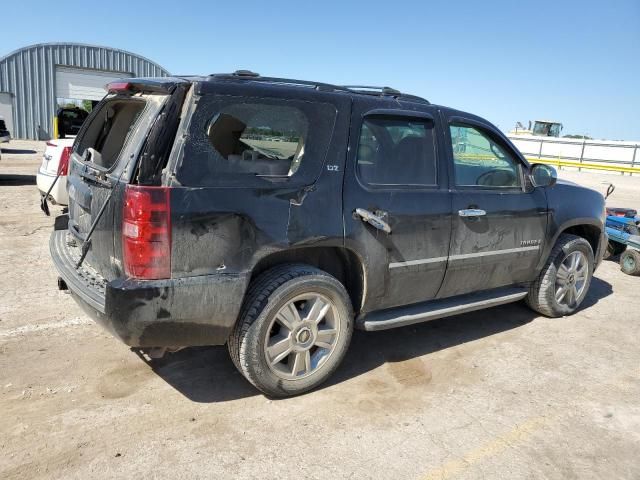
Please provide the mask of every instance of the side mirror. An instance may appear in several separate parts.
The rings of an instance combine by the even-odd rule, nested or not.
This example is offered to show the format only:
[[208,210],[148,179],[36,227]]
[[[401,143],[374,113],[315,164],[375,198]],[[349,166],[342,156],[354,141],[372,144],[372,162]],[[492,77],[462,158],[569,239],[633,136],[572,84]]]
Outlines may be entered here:
[[551,166],[543,164],[534,164],[531,168],[530,172],[530,176],[531,182],[534,187],[551,187],[555,185],[557,180],[557,173],[555,168]]

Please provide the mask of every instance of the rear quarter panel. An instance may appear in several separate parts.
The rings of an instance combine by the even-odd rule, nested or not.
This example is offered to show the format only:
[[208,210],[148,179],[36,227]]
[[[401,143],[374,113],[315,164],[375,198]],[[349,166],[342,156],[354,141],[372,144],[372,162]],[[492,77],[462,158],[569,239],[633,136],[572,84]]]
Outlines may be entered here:
[[[336,107],[336,116],[330,143],[323,159],[313,159],[322,163],[319,176],[308,183],[295,185],[276,181],[263,187],[223,186],[195,187],[183,185],[173,176],[166,182],[173,187],[171,193],[172,229],[172,277],[182,277],[219,273],[240,274],[250,272],[258,262],[273,253],[305,246],[342,246],[344,231],[342,215],[342,187],[350,111],[350,99],[316,93],[314,97],[305,97],[306,93],[289,91],[290,98],[331,103]],[[263,97],[283,95],[275,89],[257,87],[250,92],[233,85],[223,85],[217,93]],[[176,165],[186,160],[182,158],[183,144],[189,138],[180,134],[189,128],[189,112],[180,126],[169,167],[175,173]]]

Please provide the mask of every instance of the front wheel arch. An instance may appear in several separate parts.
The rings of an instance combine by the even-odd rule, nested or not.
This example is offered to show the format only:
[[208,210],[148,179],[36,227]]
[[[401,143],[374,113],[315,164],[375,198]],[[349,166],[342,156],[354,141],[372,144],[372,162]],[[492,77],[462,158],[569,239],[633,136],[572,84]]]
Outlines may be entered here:
[[561,235],[566,234],[573,235],[585,239],[591,247],[597,265],[598,256],[602,251],[605,246],[600,244],[604,227],[595,221],[595,219],[575,219],[570,222],[565,223],[560,226],[545,246],[537,267],[538,272],[545,266],[554,247],[557,243]]

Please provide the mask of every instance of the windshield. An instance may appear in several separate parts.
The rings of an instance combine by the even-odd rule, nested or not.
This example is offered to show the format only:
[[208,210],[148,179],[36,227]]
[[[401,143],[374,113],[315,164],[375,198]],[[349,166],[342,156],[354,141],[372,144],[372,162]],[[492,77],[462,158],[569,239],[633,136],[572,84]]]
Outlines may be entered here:
[[562,126],[560,123],[542,122],[536,120],[533,130],[533,135],[544,136],[559,137]]
[[552,124],[549,130],[549,136],[555,137],[559,137],[560,135],[561,127],[562,129],[561,124]]
[[533,134],[535,135],[544,136],[548,136],[550,125],[550,124],[542,122],[535,122],[535,124],[533,130]]

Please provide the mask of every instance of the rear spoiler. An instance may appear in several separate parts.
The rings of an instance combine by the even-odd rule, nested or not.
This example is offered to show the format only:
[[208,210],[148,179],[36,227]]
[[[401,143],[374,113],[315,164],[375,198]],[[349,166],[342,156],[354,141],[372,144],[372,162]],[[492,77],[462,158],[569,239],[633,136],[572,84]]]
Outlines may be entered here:
[[110,83],[105,86],[106,90],[110,93],[139,93],[143,92],[171,94],[179,84],[185,84],[190,82],[180,78],[170,77],[162,77],[158,78],[126,78]]

